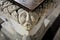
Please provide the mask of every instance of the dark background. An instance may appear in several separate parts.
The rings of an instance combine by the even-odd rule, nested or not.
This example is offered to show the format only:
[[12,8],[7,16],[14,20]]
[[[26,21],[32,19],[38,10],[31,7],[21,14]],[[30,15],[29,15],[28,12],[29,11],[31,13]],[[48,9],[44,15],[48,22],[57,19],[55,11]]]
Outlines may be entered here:
[[[42,40],[53,40],[58,30],[59,31],[58,29],[60,28],[60,15],[56,19],[52,25],[48,30],[44,36]],[[58,36],[60,36],[60,34]],[[60,38],[60,37],[59,37]],[[59,40],[60,40],[60,39]]]

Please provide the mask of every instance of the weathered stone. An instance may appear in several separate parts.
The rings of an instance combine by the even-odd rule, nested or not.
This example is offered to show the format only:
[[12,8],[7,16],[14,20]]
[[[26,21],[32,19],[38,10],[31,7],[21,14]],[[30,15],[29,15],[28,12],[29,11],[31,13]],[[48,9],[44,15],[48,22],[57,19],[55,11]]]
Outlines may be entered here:
[[0,5],[4,4],[2,3],[6,1],[7,0],[0,0]]
[[16,21],[18,22],[17,19],[18,21],[17,16],[18,15],[16,11],[13,11],[11,14],[11,18]]
[[[47,17],[47,14],[49,14],[50,15],[52,11],[53,7],[50,6],[51,8],[49,9],[49,8],[47,8],[47,5],[45,5],[45,7],[44,7],[44,3],[43,3],[43,6],[41,5],[35,10],[34,11],[27,11],[17,6],[17,5],[14,5],[14,4],[8,5],[8,6],[6,6],[3,8],[3,11],[0,11],[3,12],[3,14],[1,13],[1,15],[0,16],[2,16],[3,19],[6,19],[9,20],[7,21],[8,23],[7,24],[5,23],[5,26],[3,27],[3,31],[6,35],[10,36],[9,38],[11,37],[13,39],[13,38],[16,38],[14,40],[19,40],[18,38],[20,38],[21,39],[20,37],[22,35],[32,36],[33,39],[35,39],[35,40],[41,38],[42,35],[43,35],[45,29],[45,27],[43,23],[45,18]],[[10,35],[11,33],[13,33],[13,35]],[[25,39],[25,37],[23,36],[23,39]],[[18,34],[18,37],[17,36],[16,34]],[[4,27],[6,30],[4,30]],[[6,4],[4,4],[5,6]],[[50,9],[51,9],[51,12]],[[4,14],[6,14],[4,15]],[[10,24],[12,24],[10,25]],[[27,31],[27,30],[29,30]],[[17,33],[15,34],[15,33]],[[14,35],[16,35],[14,36]],[[27,38],[29,40],[29,39]],[[5,3],[5,2],[4,2]],[[9,3],[8,4],[9,4]],[[48,4],[48,3],[47,3]],[[50,4],[49,5],[50,5]],[[54,5],[53,5],[54,6]],[[17,6],[17,7],[16,6]],[[51,8],[52,8],[52,9]],[[49,9],[49,10],[48,10]],[[53,15],[52,15],[53,16]],[[5,17],[6,16],[6,17]],[[52,17],[53,18],[53,17]],[[13,30],[14,30],[14,31]],[[10,34],[9,33],[10,33]],[[36,38],[36,39],[35,38]]]
[[3,14],[4,14],[9,17],[10,15],[9,10],[8,12],[8,8],[4,8],[3,10]]
[[24,10],[23,9],[23,12],[22,9],[18,10],[18,15],[19,13],[18,17],[19,23],[25,27],[28,29],[26,30],[32,30],[30,29],[34,27],[33,26],[37,23],[39,18],[38,14],[29,12],[28,14],[28,12]]
[[5,13],[9,13],[8,8],[4,8],[3,11]]
[[8,8],[9,12],[13,12],[15,10],[19,8],[19,7],[15,5],[10,5],[12,6],[8,6]]
[[11,2],[7,1],[3,4],[3,8],[4,8],[12,4]]

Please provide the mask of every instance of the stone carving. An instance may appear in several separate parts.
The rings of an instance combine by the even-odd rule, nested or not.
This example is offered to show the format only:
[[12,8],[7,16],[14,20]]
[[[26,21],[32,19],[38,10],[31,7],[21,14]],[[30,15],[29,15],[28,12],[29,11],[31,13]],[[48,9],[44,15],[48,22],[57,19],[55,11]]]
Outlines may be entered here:
[[[37,22],[39,18],[38,14],[34,12],[30,12],[29,10],[29,12],[24,10],[25,9],[21,9],[17,6],[12,4],[11,2],[7,1],[3,3],[2,8],[3,11],[1,12],[5,12],[3,13],[7,16],[9,16],[7,20],[10,18],[11,18],[20,24],[24,27],[27,29],[25,30],[31,30],[36,23],[37,25]],[[20,9],[17,11],[15,10]]]
[[3,4],[3,8],[8,6],[12,4],[13,3],[11,3],[8,1]]
[[[2,8],[3,9],[4,13],[6,13],[11,16],[10,16],[14,20],[20,24],[27,29],[26,30],[31,30],[36,25],[40,17],[41,17],[41,14],[43,14],[43,12],[44,10],[43,10],[43,7],[40,5],[39,8],[38,8],[36,10],[32,12],[30,11],[29,12],[23,9],[21,9],[20,7],[17,6],[12,4],[11,2],[7,1],[3,3]],[[44,7],[45,10],[47,5]],[[16,11],[17,10],[17,11]],[[42,10],[43,10],[43,11]]]
[[17,12],[15,11],[11,13],[11,18],[16,21],[17,21]]
[[[12,4],[11,2],[8,1],[3,2],[1,5],[2,7],[1,7],[2,10],[1,12],[3,12],[3,14],[5,14],[5,16],[7,16],[7,18],[6,19],[8,20],[8,22],[10,22],[10,23],[14,23],[14,28],[16,28],[15,32],[17,32],[17,33],[20,32],[21,29],[20,29],[20,27],[25,28],[27,32],[28,31],[28,34],[29,34],[30,31],[31,30],[33,29],[33,27],[38,27],[36,26],[38,24],[38,21],[40,23],[40,17],[42,17],[42,16],[44,13],[47,13],[47,10],[48,10],[48,6],[47,6],[49,3],[47,4],[46,2],[45,3],[43,3],[43,5],[40,5],[35,11],[27,11],[17,6],[17,5]],[[18,26],[19,27],[15,26],[15,25],[18,25],[18,24],[22,26]],[[12,22],[10,22],[10,20],[9,20],[11,18],[11,20],[14,20]],[[22,33],[18,35],[21,35],[23,32],[21,31]],[[17,24],[14,23],[14,22],[17,22]],[[40,34],[41,32],[38,32]],[[23,39],[26,37],[23,37]],[[17,32],[17,30],[19,31]],[[30,35],[27,35],[30,36]],[[35,38],[34,36],[33,37]],[[50,6],[50,7],[52,7]],[[45,3],[46,3],[46,4]],[[7,5],[6,5],[7,4]],[[12,24],[13,25],[13,24]],[[39,25],[40,26],[40,25]],[[18,29],[19,28],[19,29]],[[35,30],[34,30],[35,31]],[[25,32],[26,33],[26,32]],[[36,32],[35,32],[36,33]],[[36,35],[36,34],[35,34]],[[37,38],[37,37],[36,37]]]
[[21,9],[19,10],[18,11],[18,17],[19,23],[25,27],[26,27],[27,30],[29,30],[37,23],[39,18],[38,14],[29,12],[29,13],[26,11],[22,9]]
[[8,7],[9,12],[12,12],[19,8],[19,7],[15,5],[12,5]]

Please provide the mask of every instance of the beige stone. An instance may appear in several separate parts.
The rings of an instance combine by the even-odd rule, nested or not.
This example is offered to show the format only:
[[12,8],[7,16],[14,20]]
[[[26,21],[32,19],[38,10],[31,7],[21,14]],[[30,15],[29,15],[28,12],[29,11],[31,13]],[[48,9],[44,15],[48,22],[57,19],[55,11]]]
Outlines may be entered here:
[[3,8],[4,8],[11,5],[12,3],[8,1],[6,1],[3,6]]
[[18,22],[17,19],[18,21],[17,16],[17,12],[15,11],[11,13],[11,18],[14,20]]
[[22,9],[18,10],[18,15],[19,13],[18,17],[19,23],[25,27],[28,29],[26,30],[31,30],[31,27],[32,29],[34,25],[38,22],[39,16],[35,13],[29,12],[28,14],[28,12],[24,10],[23,9],[23,12]]
[[8,8],[9,12],[13,12],[15,10],[19,8],[19,7],[15,5],[10,5],[12,6],[8,6]]

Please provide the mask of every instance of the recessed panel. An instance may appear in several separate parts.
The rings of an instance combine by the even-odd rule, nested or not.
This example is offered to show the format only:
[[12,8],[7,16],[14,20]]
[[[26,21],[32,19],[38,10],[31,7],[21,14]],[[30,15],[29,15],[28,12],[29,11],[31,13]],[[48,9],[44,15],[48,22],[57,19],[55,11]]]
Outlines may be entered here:
[[15,1],[24,6],[32,10],[36,8],[39,4],[40,4],[45,0],[15,0]]

